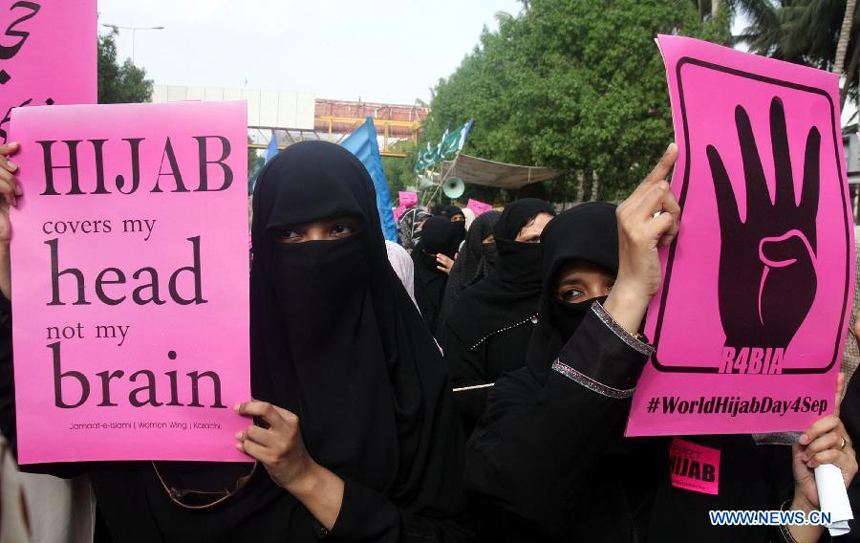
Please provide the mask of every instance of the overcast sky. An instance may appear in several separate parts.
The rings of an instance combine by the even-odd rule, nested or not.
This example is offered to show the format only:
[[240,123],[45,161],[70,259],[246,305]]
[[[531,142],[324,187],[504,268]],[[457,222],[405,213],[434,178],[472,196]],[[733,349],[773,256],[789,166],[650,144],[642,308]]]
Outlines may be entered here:
[[[157,84],[214,86],[312,92],[321,98],[412,104],[417,97],[429,103],[430,90],[440,78],[451,74],[477,42],[483,26],[496,27],[495,12],[519,13],[521,5],[517,0],[365,0],[359,3],[344,0],[106,0],[99,0],[100,23],[140,27],[165,26],[165,31],[142,30],[136,31],[135,60]],[[117,43],[121,59],[132,56],[132,31],[121,31]],[[110,31],[100,25],[100,32]]]

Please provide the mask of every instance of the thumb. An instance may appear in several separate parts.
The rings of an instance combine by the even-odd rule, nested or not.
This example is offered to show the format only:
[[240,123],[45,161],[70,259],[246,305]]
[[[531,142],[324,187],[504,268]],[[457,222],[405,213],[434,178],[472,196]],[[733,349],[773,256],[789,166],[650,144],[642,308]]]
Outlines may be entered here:
[[0,209],[0,248],[8,247],[11,240],[12,230],[11,222],[8,213],[8,209]]
[[834,414],[838,417],[840,416],[841,406],[841,402],[843,394],[845,387],[845,374],[840,371],[837,378],[837,384],[835,400],[834,409]]
[[804,234],[798,230],[794,229],[780,236],[762,238],[759,247],[759,259],[767,266],[774,268],[787,267],[799,261],[815,262],[815,255],[808,240]]

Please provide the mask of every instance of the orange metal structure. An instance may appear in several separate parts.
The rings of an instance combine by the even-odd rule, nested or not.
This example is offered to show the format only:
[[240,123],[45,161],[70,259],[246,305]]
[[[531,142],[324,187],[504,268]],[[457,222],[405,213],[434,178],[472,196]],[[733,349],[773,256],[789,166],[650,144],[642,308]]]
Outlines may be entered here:
[[430,108],[418,105],[404,105],[373,103],[339,100],[317,99],[315,107],[315,132],[328,134],[329,141],[336,135],[346,135],[365,122],[367,116],[372,117],[378,133],[383,136],[384,144],[381,150],[383,155],[395,156],[389,149],[389,139],[402,139],[409,138],[417,143],[421,122],[429,115]]

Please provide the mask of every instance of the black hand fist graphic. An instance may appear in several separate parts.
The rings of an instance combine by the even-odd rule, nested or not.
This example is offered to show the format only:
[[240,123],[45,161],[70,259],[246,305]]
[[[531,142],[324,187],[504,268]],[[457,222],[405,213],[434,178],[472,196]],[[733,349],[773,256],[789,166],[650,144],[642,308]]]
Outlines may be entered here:
[[780,98],[773,98],[770,109],[770,127],[776,183],[775,197],[772,203],[766,184],[764,173],[749,118],[743,107],[736,107],[735,118],[743,162],[746,190],[746,220],[742,222],[727,171],[717,150],[709,144],[707,151],[720,218],[721,246],[718,289],[721,320],[727,338],[726,345],[733,347],[763,347],[786,348],[809,312],[815,297],[817,286],[815,263],[816,253],[816,221],[819,197],[819,173],[820,133],[815,127],[810,128],[806,140],[802,186],[800,204],[796,204],[784,109]]

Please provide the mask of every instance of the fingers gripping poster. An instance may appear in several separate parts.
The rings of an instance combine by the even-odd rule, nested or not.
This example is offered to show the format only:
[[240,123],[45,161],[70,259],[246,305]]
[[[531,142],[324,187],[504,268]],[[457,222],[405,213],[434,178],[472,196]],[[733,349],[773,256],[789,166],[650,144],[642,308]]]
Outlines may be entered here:
[[835,384],[854,291],[853,220],[848,198],[841,134],[837,75],[753,55],[687,38],[660,35],[658,42],[666,65],[679,155],[670,185],[682,209],[679,237],[660,253],[665,278],[647,313],[646,334],[656,349],[642,373],[633,402],[626,435],[666,435],[800,431],[834,409]]
[[24,193],[12,215],[13,343],[19,459],[21,463],[112,460],[247,460],[234,447],[233,434],[246,426],[246,420],[233,412],[232,405],[250,398],[249,355],[246,111],[244,102],[58,106],[18,108],[12,114],[11,136],[22,146],[14,158]]

